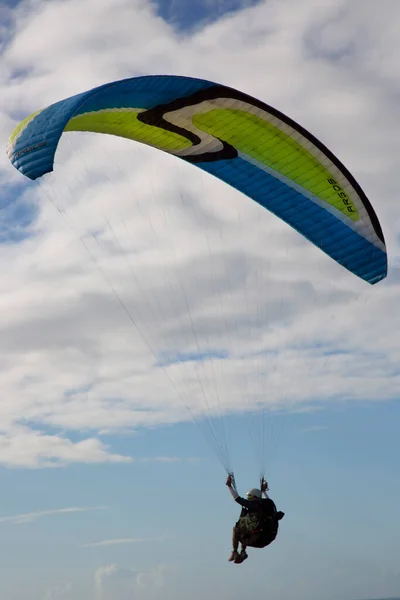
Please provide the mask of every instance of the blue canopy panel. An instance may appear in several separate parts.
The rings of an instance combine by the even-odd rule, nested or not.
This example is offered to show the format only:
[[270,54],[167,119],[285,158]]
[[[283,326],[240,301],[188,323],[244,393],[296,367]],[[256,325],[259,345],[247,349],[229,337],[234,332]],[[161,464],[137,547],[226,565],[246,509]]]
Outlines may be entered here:
[[369,283],[374,284],[382,279],[382,274],[386,273],[387,263],[387,257],[385,252],[376,247],[329,212],[317,205],[302,194],[266,173],[261,171],[248,162],[238,157],[227,161],[215,163],[196,163],[199,167],[237,188],[286,222],[310,241],[344,267]]

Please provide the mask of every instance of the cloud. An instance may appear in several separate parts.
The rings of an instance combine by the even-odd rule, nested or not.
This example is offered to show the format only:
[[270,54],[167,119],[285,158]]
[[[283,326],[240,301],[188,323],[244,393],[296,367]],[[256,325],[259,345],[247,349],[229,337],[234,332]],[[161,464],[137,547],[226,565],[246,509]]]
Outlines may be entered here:
[[0,435],[0,464],[16,467],[33,468],[49,468],[63,466],[74,463],[85,463],[89,464],[104,463],[129,463],[133,460],[129,456],[124,456],[110,452],[107,446],[99,440],[94,438],[88,438],[78,442],[73,442],[69,439],[61,435],[50,435],[21,426],[16,428],[12,428],[6,433]]
[[[8,432],[0,435],[0,464],[22,468],[52,468],[61,467],[76,463],[92,464],[119,463],[125,464],[138,463],[161,463],[196,462],[196,458],[172,456],[164,456],[134,457],[121,455],[111,452],[108,445],[96,438],[87,438],[74,443],[63,434],[54,434],[50,435],[37,430],[33,430],[28,427],[19,426],[10,428]],[[104,431],[98,434],[108,434]]]
[[105,510],[106,507],[100,507],[72,507],[60,509],[49,510],[39,511],[4,517],[0,517],[0,523],[4,523],[6,522],[16,524],[29,523],[45,517],[84,512],[101,510]]
[[72,598],[73,590],[73,584],[69,583],[59,585],[55,586],[47,590],[45,594],[44,600],[53,600],[64,599],[68,597]]
[[119,539],[115,539],[105,540],[84,544],[83,547],[96,547],[116,545],[125,544],[131,544],[152,542],[156,542],[163,541],[165,538],[121,538]]
[[145,457],[133,459],[137,462],[155,462],[165,463],[188,462],[196,462],[200,459],[196,458],[186,458],[170,456],[158,456],[154,457]]
[[94,576],[95,588],[98,600],[103,600],[105,597],[105,593],[104,586],[107,581],[118,573],[118,567],[114,563],[110,565],[106,565],[101,567],[96,571]]
[[[0,463],[10,466],[62,466],[72,463],[130,463],[134,459],[116,453],[98,438],[103,433],[110,435],[189,420],[190,414],[238,412],[261,405],[295,411],[337,400],[386,400],[398,397],[400,352],[395,324],[398,312],[399,277],[395,267],[399,261],[397,177],[400,149],[395,124],[400,116],[397,99],[398,7],[386,12],[368,3],[270,0],[229,15],[187,34],[162,20],[151,3],[140,0],[54,0],[50,2],[23,2],[6,16],[11,25],[2,52],[0,129],[3,143],[18,119],[46,104],[113,79],[151,73],[191,74],[238,87],[285,111],[322,139],[350,168],[370,196],[384,227],[392,267],[387,281],[371,288],[356,280],[277,219],[224,184],[160,152],[107,136],[66,135],[57,154],[55,172],[36,184],[25,182],[1,154],[0,179],[3,185],[5,239],[0,248],[2,275],[0,301]],[[19,221],[8,205],[16,201],[23,215]],[[176,457],[138,459],[174,461]],[[64,433],[47,435],[48,427]],[[71,441],[76,432],[85,440]]]
[[162,598],[165,593],[165,588],[170,582],[177,568],[170,565],[157,565],[145,571],[121,567],[115,564],[101,566],[94,574],[96,597],[97,600],[110,600],[118,597],[121,600],[126,600],[137,597],[144,598]]

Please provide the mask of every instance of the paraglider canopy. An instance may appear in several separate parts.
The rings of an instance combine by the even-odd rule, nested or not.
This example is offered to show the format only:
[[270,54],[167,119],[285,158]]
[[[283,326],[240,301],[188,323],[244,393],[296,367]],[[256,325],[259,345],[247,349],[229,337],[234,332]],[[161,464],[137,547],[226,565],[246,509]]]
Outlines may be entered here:
[[192,163],[236,188],[282,219],[340,264],[372,285],[387,276],[387,260],[385,242],[378,218],[368,199],[354,178],[337,158],[311,134],[291,119],[272,107],[240,91],[205,80],[174,76],[145,76],[110,83],[58,102],[29,116],[16,127],[9,140],[8,155],[13,165],[30,179],[37,179],[53,169],[54,158],[59,140],[64,131],[86,131],[112,134],[148,144]]

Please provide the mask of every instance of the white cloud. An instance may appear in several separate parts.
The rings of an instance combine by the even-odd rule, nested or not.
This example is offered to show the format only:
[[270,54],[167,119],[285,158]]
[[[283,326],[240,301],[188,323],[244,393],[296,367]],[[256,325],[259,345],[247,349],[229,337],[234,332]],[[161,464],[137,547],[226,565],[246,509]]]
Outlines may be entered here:
[[69,583],[59,585],[55,586],[47,590],[45,595],[44,600],[54,600],[63,599],[71,597],[72,599],[73,588],[73,584]]
[[70,507],[68,508],[57,509],[49,510],[39,511],[4,517],[0,517],[0,523],[7,522],[15,524],[29,523],[45,517],[61,515],[75,513],[80,513],[90,511],[104,510],[106,507]]
[[[70,135],[62,142],[54,174],[26,188],[22,199],[39,209],[28,239],[17,245],[2,245],[0,255],[2,274],[0,301],[0,463],[13,466],[55,466],[75,462],[129,462],[130,458],[115,453],[96,437],[101,433],[115,433],[190,419],[185,407],[235,411],[263,402],[294,409],[334,399],[384,400],[398,397],[400,356],[397,331],[399,269],[397,181],[400,151],[396,123],[399,118],[396,70],[400,32],[400,6],[383,12],[377,4],[346,0],[270,1],[224,18],[185,37],[157,17],[151,4],[141,0],[55,0],[48,2],[22,2],[14,12],[14,37],[3,51],[1,126],[3,139],[20,117],[50,102],[113,79],[148,73],[192,74],[236,86],[287,112],[318,136],[347,164],[369,195],[381,219],[388,243],[391,270],[387,281],[371,289],[347,273],[273,217],[225,185],[170,157],[108,136]],[[10,195],[24,180],[1,158],[0,179]],[[214,360],[174,362],[177,356],[222,355]],[[89,438],[73,443],[67,435],[83,431]],[[49,425],[64,433],[51,436],[43,432]],[[179,460],[174,457],[157,457],[150,460]]]
[[0,464],[17,467],[33,468],[44,467],[58,467],[73,463],[127,463],[133,460],[129,457],[120,455],[110,452],[105,444],[94,438],[88,438],[78,442],[73,442],[66,437],[59,435],[48,435],[30,429],[26,427],[11,428],[7,433],[0,434]]
[[86,438],[77,442],[71,441],[65,434],[51,435],[24,427],[13,427],[8,431],[0,435],[0,464],[16,467],[27,468],[51,468],[60,467],[75,463],[95,464],[100,463],[144,463],[155,462],[159,463],[196,462],[196,458],[172,456],[152,456],[135,458],[111,452],[108,445],[96,438]]
[[113,600],[117,598],[121,600],[129,600],[133,598],[154,599],[162,598],[165,593],[165,586],[169,584],[177,568],[170,565],[157,565],[148,570],[144,571],[128,568],[121,567],[115,564],[111,564],[100,567],[95,573],[95,580],[96,600]]
[[136,544],[152,542],[156,542],[163,541],[165,538],[137,538],[121,538],[105,540],[100,540],[102,541],[87,543],[82,546],[87,548],[91,547],[95,547],[110,546],[128,544]]
[[101,567],[96,571],[94,576],[95,586],[96,593],[99,600],[105,600],[104,582],[108,580],[111,577],[118,573],[118,569],[117,565],[113,564],[111,565],[106,565]]

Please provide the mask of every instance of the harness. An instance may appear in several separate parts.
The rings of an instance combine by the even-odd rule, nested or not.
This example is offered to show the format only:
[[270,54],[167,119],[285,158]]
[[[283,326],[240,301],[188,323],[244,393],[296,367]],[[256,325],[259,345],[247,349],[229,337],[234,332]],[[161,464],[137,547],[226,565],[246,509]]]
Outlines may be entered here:
[[236,524],[239,536],[242,542],[247,546],[260,547],[265,547],[275,540],[278,532],[279,525],[278,520],[276,517],[276,506],[273,504],[274,511],[272,516],[263,516],[262,514],[252,513],[248,513],[240,517]]

